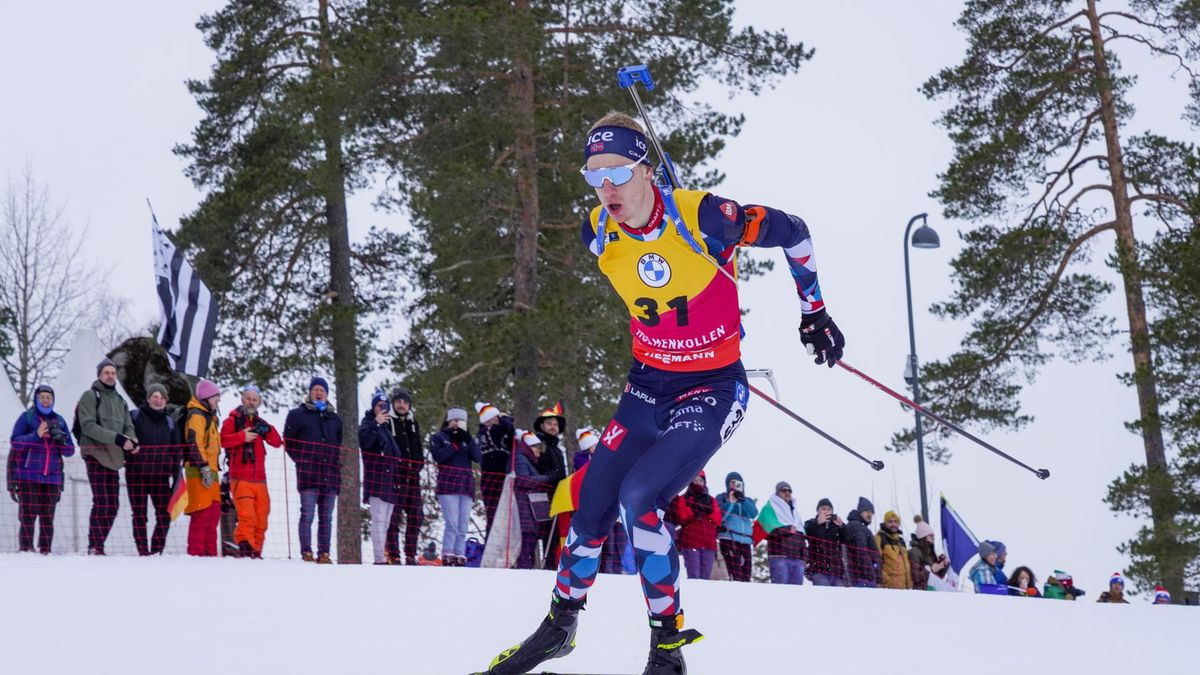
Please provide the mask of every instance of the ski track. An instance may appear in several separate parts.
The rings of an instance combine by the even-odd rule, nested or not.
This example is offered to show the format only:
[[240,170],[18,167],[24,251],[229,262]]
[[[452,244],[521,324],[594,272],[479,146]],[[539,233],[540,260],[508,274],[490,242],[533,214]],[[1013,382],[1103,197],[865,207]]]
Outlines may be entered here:
[[[546,611],[553,580],[551,572],[456,568],[324,566],[279,560],[51,556],[0,554],[0,575],[7,587],[0,617],[0,673],[187,673],[463,675],[485,669],[493,655],[530,634]],[[1078,603],[937,593],[683,581],[683,601],[689,625],[705,633],[706,639],[686,650],[691,675],[796,672],[829,674],[875,672],[918,675],[961,674],[1185,672],[1200,658],[1200,610],[1186,607],[1156,607],[1142,601],[1128,606],[1097,605],[1091,593]],[[577,650],[569,656],[543,665],[546,673],[640,673],[645,662],[649,634],[637,577],[601,575],[581,616]]]

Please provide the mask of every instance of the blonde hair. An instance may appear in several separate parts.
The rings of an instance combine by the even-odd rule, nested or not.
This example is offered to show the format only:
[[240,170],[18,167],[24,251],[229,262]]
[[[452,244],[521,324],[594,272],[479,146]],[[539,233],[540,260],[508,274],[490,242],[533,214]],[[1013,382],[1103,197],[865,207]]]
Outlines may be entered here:
[[637,120],[625,113],[617,111],[610,111],[594,123],[589,130],[589,135],[598,128],[608,126],[631,129],[643,134],[646,132]]

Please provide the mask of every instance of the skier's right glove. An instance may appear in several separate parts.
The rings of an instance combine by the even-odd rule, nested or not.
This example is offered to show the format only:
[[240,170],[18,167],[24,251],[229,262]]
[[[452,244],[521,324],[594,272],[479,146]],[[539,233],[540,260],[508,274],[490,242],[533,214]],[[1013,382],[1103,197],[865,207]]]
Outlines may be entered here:
[[800,328],[800,339],[810,353],[816,355],[814,362],[818,365],[826,364],[831,368],[842,358],[845,344],[845,340],[841,332],[823,308],[820,312],[803,316]]
[[202,483],[205,488],[209,488],[214,484],[215,478],[214,473],[210,467],[206,465],[200,468],[200,475]]

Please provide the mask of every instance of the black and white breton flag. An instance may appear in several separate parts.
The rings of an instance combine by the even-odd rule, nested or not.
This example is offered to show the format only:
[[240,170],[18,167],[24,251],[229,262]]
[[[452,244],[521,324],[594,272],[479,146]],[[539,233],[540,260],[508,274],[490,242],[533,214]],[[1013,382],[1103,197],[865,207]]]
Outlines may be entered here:
[[162,309],[161,324],[157,341],[167,352],[172,366],[175,370],[200,377],[206,377],[215,333],[218,308],[211,293],[182,254],[160,229],[156,219],[152,216],[153,226],[154,256],[157,292]]

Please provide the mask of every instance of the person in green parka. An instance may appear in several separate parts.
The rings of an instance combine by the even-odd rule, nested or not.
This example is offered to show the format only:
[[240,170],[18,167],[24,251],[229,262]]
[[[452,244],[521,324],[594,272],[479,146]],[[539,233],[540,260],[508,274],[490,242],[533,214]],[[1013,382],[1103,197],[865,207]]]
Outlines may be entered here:
[[120,471],[125,462],[125,453],[137,454],[138,444],[128,406],[116,388],[116,365],[106,358],[97,365],[97,380],[81,395],[76,410],[77,433],[81,453],[84,459],[93,497],[88,533],[88,555],[104,555],[104,546],[117,515],[119,505]]

